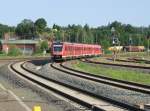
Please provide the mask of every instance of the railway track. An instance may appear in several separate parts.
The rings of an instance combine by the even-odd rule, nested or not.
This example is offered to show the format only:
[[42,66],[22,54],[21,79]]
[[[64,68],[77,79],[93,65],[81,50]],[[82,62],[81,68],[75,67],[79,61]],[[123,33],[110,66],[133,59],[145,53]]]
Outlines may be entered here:
[[28,60],[37,60],[50,59],[50,57],[22,57],[20,58],[6,58],[0,59],[0,61],[5,61],[3,62],[8,61],[13,61],[11,62],[16,61],[21,61],[25,60],[23,61]]
[[128,60],[132,60],[140,63],[141,62],[143,62],[147,64],[150,64],[150,60],[143,59],[133,58],[128,58]]
[[[122,62],[126,62],[137,63],[141,63],[135,60],[128,60],[120,59],[116,59],[116,61]],[[113,59],[111,58],[107,58],[107,60],[109,60],[113,61]]]
[[[16,72],[22,76],[36,83],[41,86],[51,90],[59,94],[64,96],[65,97],[82,105],[87,107],[88,108],[93,111],[125,111],[125,109],[136,111],[138,110],[145,111],[143,110],[133,106],[131,106],[127,104],[122,104],[113,100],[109,99],[103,98],[103,100],[99,99],[101,98],[97,96],[85,91],[75,87],[67,85],[67,84],[62,83],[58,81],[52,80],[54,79],[47,78],[34,72],[30,70],[25,67],[24,62],[17,62],[19,63],[11,64],[11,68]],[[106,101],[107,99],[107,103]]]
[[68,67],[64,64],[66,63],[61,63],[60,65],[59,63],[59,67],[57,63],[57,65],[51,64],[52,67],[60,71],[76,76],[90,80],[95,82],[102,83],[109,85],[110,85],[126,89],[139,92],[147,94],[150,94],[150,87],[149,85],[145,85],[137,83],[126,81],[115,79],[108,77],[96,75],[89,73],[73,69],[74,68]]
[[95,64],[99,64],[106,65],[114,66],[127,67],[131,68],[144,69],[150,69],[150,67],[146,66],[139,66],[135,65],[137,66],[134,65],[122,64],[111,63],[103,62],[98,62],[87,59],[85,59],[81,61],[83,62]]
[[[143,85],[141,84],[126,82],[128,81],[113,80],[111,78],[103,77],[102,78],[98,76],[92,76],[92,74],[87,73],[73,69],[69,67],[67,67],[63,64],[51,64],[51,68],[52,67],[55,69],[65,73],[70,74],[74,76],[75,76],[86,79],[96,82],[103,83],[105,84],[114,86],[127,89],[134,91],[142,92],[143,93],[150,94],[150,86]],[[117,102],[116,100],[113,101]],[[108,100],[110,99],[108,98],[107,98]],[[130,83],[130,85],[128,84]],[[144,86],[144,88],[142,87]],[[135,107],[134,105],[133,107]]]
[[[123,62],[138,63],[141,63],[150,64],[150,61],[146,60],[138,59],[128,58],[128,60],[120,59],[116,59],[116,61]],[[107,59],[113,61],[113,59],[111,58],[109,58]]]

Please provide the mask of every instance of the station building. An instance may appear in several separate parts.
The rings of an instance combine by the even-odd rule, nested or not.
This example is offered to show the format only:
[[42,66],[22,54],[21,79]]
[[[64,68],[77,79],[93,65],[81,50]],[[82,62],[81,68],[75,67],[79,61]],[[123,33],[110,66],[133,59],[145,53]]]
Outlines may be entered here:
[[14,46],[20,49],[23,54],[27,54],[30,55],[32,54],[36,51],[36,47],[39,42],[39,39],[29,39],[31,40],[27,39],[29,40],[25,39],[18,39],[18,37],[12,37],[11,35],[11,37],[7,34],[5,34],[4,39],[1,39],[0,42],[0,50],[4,51],[4,52],[8,53],[9,50],[11,46]]
[[3,51],[7,53],[9,50],[11,46],[15,46],[20,49],[22,53],[27,54],[31,54],[35,52],[36,48],[36,44],[38,44],[38,41],[34,40],[12,40],[4,41],[6,40],[1,40],[1,47],[2,51]]

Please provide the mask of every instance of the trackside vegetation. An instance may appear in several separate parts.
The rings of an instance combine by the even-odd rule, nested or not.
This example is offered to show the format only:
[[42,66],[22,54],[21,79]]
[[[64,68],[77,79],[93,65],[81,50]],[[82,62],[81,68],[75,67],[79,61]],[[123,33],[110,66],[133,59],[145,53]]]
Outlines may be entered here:
[[147,74],[140,72],[130,70],[120,69],[115,68],[115,69],[110,67],[110,68],[103,67],[99,65],[93,65],[89,64],[79,61],[75,62],[77,63],[72,63],[72,67],[78,70],[87,72],[97,75],[111,77],[111,78],[123,80],[128,81],[135,82],[143,84],[150,85],[150,74],[147,73]]
[[17,56],[22,55],[22,54],[21,50],[14,45],[10,46],[10,51],[8,52],[8,56]]
[[133,26],[129,24],[124,24],[118,21],[115,21],[104,26],[92,27],[91,28],[88,24],[82,25],[68,24],[68,26],[62,26],[55,24],[52,25],[54,26],[49,26],[48,27],[47,22],[44,18],[40,18],[35,21],[33,21],[29,19],[25,19],[16,25],[18,26],[9,26],[2,24],[0,24],[0,39],[3,39],[6,32],[7,33],[8,33],[13,36],[13,35],[17,35],[19,38],[20,39],[35,39],[39,38],[43,40],[48,40],[65,41],[70,42],[99,44],[102,45],[103,49],[107,49],[108,47],[112,46],[112,42],[113,38],[112,37],[112,33],[111,29],[114,28],[115,30],[114,35],[118,38],[119,42],[119,44],[117,45],[125,46],[130,44],[134,46],[135,45],[143,45],[147,48],[149,47],[148,42],[150,39],[150,27],[143,27]]

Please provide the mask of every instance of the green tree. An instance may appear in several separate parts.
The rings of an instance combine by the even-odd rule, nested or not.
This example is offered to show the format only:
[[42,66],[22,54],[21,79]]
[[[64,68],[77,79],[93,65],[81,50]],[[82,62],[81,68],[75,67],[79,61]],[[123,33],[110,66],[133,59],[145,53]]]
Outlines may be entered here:
[[52,28],[53,29],[61,30],[60,29],[62,28],[58,25],[54,24]]
[[11,27],[6,25],[0,24],[0,38],[2,38],[3,37],[5,33],[10,32],[14,32],[15,28],[16,27]]
[[31,38],[35,36],[35,29],[33,21],[32,21],[28,19],[24,19],[21,23],[18,24],[15,31],[17,35],[18,35],[22,38],[21,39],[27,38],[25,39],[33,39]]
[[102,40],[100,43],[104,49],[106,49],[110,46],[110,42],[107,40]]
[[35,21],[35,25],[36,31],[40,34],[42,34],[45,30],[47,26],[47,23],[45,19],[44,18],[40,18]]
[[134,27],[133,27],[129,24],[128,24],[124,27],[125,29],[124,28],[125,32],[132,33],[134,32]]

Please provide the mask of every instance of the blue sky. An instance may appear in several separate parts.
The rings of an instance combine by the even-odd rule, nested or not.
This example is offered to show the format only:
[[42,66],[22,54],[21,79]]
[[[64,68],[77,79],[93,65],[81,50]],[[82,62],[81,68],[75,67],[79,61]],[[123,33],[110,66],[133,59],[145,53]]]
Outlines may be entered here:
[[30,19],[34,21],[38,18],[42,17],[46,19],[48,23],[49,27],[50,26],[55,23],[62,26],[65,26],[69,24],[79,24],[83,25],[87,23],[88,24],[93,27],[97,26],[106,25],[110,22],[117,20],[118,21],[123,22],[121,23],[131,24],[135,26],[149,26],[150,24],[150,0],[0,0],[0,23],[10,25],[15,25],[15,26],[25,18]]

